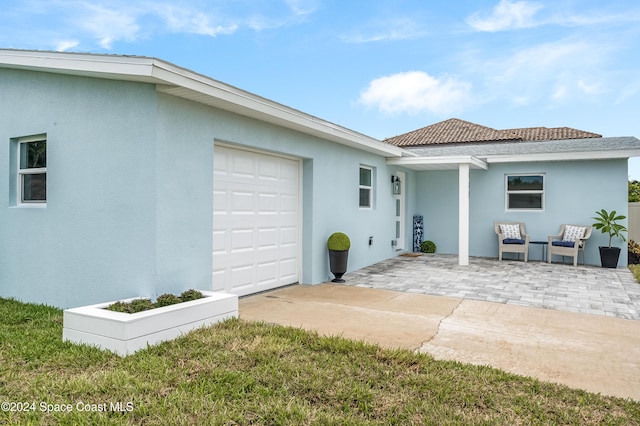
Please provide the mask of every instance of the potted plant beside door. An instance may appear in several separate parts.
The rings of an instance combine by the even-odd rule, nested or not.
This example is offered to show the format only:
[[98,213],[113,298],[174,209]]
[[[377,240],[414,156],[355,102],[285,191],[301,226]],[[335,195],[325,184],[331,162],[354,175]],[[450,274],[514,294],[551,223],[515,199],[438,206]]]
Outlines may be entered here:
[[611,245],[613,237],[617,237],[626,242],[623,232],[627,232],[627,227],[617,223],[617,221],[627,218],[623,215],[618,215],[616,211],[607,212],[605,209],[596,212],[597,216],[593,218],[597,221],[592,225],[595,229],[599,229],[604,234],[609,234],[609,246],[599,246],[602,267],[611,268],[617,268],[619,257],[621,250],[619,247],[612,247]]
[[350,247],[350,240],[348,236],[341,232],[334,232],[329,238],[327,242],[327,247],[329,251],[330,271],[336,277],[331,281],[340,283],[345,282],[342,277],[347,270],[348,255],[348,251]]

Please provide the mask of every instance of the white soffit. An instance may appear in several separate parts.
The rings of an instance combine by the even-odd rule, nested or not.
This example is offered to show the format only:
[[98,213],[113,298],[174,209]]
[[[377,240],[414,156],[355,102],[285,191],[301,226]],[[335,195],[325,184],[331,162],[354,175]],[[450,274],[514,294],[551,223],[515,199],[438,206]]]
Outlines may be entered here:
[[387,164],[402,166],[414,170],[422,171],[429,170],[449,170],[458,169],[461,164],[468,164],[471,169],[477,169],[488,170],[488,163],[474,156],[439,156],[437,157],[414,157],[392,158],[387,159]]
[[486,163],[505,163],[528,162],[559,161],[590,160],[622,159],[640,156],[640,149],[631,149],[623,149],[603,151],[583,151],[556,153],[545,153],[518,155],[495,155],[487,156]]
[[180,97],[297,131],[351,147],[387,157],[399,157],[406,153],[403,149],[267,99],[158,59],[138,56],[103,55],[37,51],[9,50],[0,49],[0,68],[8,68],[129,81],[143,82],[155,84],[159,92]]

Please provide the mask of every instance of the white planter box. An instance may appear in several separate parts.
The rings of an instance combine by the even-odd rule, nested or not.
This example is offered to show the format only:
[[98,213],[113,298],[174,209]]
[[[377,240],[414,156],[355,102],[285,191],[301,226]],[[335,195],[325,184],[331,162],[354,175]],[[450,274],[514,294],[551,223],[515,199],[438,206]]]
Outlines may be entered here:
[[110,350],[121,356],[126,356],[146,347],[164,341],[171,340],[192,330],[238,316],[238,296],[225,293],[202,291],[204,298],[131,314],[111,311],[104,308],[115,302],[110,302],[64,310],[63,317],[63,340],[76,343],[87,344]]

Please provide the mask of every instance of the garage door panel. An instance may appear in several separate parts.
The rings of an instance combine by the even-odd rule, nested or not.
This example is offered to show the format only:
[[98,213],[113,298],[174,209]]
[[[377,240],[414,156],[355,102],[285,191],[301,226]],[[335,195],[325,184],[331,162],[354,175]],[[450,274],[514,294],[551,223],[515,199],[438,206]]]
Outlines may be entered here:
[[278,194],[274,192],[275,193],[267,193],[265,192],[258,195],[258,211],[262,214],[268,214],[266,213],[275,214],[278,212]]
[[299,266],[299,161],[271,155],[217,146],[215,146],[214,163],[213,274],[214,288],[243,295],[298,282]]
[[226,236],[226,232],[223,230],[214,230],[213,235],[213,252],[214,256],[217,254],[223,254],[227,251]]
[[224,283],[228,281],[227,274],[227,268],[217,269],[214,268],[212,275],[212,291],[226,291]]
[[227,208],[227,213],[240,214],[253,214],[255,210],[255,202],[256,194],[253,192],[236,191],[232,191],[230,195],[230,203]]
[[275,249],[278,245],[278,229],[274,227],[270,228],[264,228],[258,230],[258,243],[257,245],[259,249],[263,249],[270,248]]
[[263,285],[271,283],[277,285],[277,281],[278,275],[277,271],[278,269],[278,264],[275,262],[265,262],[257,264],[257,268],[258,274],[257,281],[259,285]]
[[261,157],[260,161],[257,162],[258,177],[262,180],[275,181],[279,180],[279,169],[280,164],[277,158]]
[[253,273],[254,269],[251,264],[242,266],[231,268],[230,278],[233,284],[231,291],[235,287],[241,287],[239,288],[250,286],[254,281]]
[[280,227],[280,242],[283,247],[297,245],[298,236],[298,232],[297,228],[289,227]]

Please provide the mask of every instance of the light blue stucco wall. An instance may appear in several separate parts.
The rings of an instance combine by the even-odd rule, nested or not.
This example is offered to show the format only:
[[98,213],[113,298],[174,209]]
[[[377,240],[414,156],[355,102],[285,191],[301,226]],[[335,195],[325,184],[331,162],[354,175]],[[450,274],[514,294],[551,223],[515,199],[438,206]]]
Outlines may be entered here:
[[[557,234],[562,223],[592,225],[595,211],[603,208],[627,215],[627,160],[614,160],[490,164],[489,170],[471,170],[470,175],[470,256],[497,257],[497,238],[493,228],[493,221],[509,221],[524,222],[532,240],[547,240],[547,236]],[[458,170],[419,172],[417,178],[418,192],[417,197],[418,209],[425,217],[425,238],[436,242],[439,252],[456,254],[458,249]],[[505,210],[505,175],[518,173],[545,174],[545,211],[518,212]],[[608,237],[595,230],[586,247],[586,264],[600,265],[598,245],[608,245]],[[613,244],[622,248],[619,266],[626,266],[626,244],[619,240]],[[541,247],[530,245],[530,259],[540,259]],[[554,257],[554,261],[561,261],[561,257]]]
[[[0,295],[59,306],[72,306],[81,301],[107,300],[132,294],[150,292],[153,287],[155,270],[154,246],[155,226],[154,189],[155,89],[149,85],[117,83],[112,81],[69,77],[49,74],[0,70],[0,171],[0,200],[4,200],[0,213]],[[46,208],[15,207],[10,193],[16,189],[10,183],[10,139],[40,133],[47,134],[47,157],[48,202]]]
[[[302,283],[316,284],[330,277],[325,239],[334,231],[346,232],[352,240],[348,270],[354,270],[397,254],[391,243],[395,234],[394,205],[389,177],[401,169],[387,166],[383,157],[365,152],[157,92],[154,85],[0,69],[0,141],[5,147],[0,152],[0,200],[0,233],[0,296],[64,307],[69,307],[135,296],[153,297],[166,292],[178,292],[188,288],[211,288],[212,263],[213,159],[215,141],[250,147],[299,158],[303,164]],[[11,203],[12,180],[10,153],[11,138],[43,133],[47,135],[47,157],[48,200],[46,208],[17,207]],[[375,208],[366,211],[358,208],[359,164],[375,168]],[[406,246],[411,249],[411,217],[416,208],[412,198],[415,174],[407,171]],[[373,236],[373,246],[368,245],[369,236]]]
[[[394,210],[390,176],[403,168],[386,166],[386,158],[307,135],[166,95],[160,95],[160,114],[164,123],[180,122],[179,129],[169,128],[174,125],[163,124],[159,139],[167,138],[167,146],[162,153],[170,160],[179,151],[194,144],[205,145],[212,150],[215,143],[254,149],[300,159],[302,166],[302,260],[301,283],[316,284],[333,277],[329,271],[326,241],[331,233],[338,231],[348,233],[352,244],[349,255],[349,272],[395,255],[396,251],[391,242],[395,235]],[[198,211],[198,238],[200,248],[189,250],[192,256],[202,256],[204,246],[211,246],[212,225],[213,163],[213,151],[196,150],[188,166],[198,168],[201,176],[189,182],[199,182],[193,188],[199,196],[199,206],[189,206],[188,200],[184,200],[187,211]],[[360,209],[358,205],[359,168],[361,164],[374,167],[374,208],[370,210]],[[410,222],[412,203],[407,203],[405,240],[410,241],[411,235]],[[173,204],[174,196],[167,196],[166,213],[182,215]],[[202,258],[200,270],[211,274],[211,254],[209,249],[207,263]],[[178,176],[158,176],[159,182],[165,179],[177,188]],[[410,188],[412,175],[408,172],[406,185]],[[185,229],[177,233],[170,241],[189,231]],[[184,228],[193,228],[193,221],[187,221]],[[184,250],[175,248],[176,256]],[[367,244],[372,235],[373,245]],[[171,234],[171,229],[161,235]],[[177,167],[176,175],[183,168]]]

